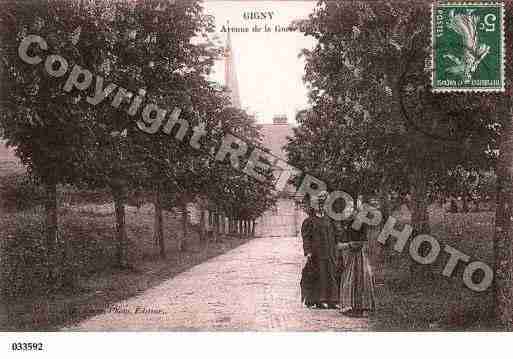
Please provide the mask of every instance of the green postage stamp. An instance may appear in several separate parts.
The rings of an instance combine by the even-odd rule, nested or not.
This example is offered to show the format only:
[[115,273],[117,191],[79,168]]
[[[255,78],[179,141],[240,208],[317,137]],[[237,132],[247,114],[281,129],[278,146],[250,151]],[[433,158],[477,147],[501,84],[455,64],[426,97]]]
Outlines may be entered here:
[[480,2],[474,3],[434,3],[432,9],[432,87],[434,92],[453,91],[504,91],[504,50],[504,3]]

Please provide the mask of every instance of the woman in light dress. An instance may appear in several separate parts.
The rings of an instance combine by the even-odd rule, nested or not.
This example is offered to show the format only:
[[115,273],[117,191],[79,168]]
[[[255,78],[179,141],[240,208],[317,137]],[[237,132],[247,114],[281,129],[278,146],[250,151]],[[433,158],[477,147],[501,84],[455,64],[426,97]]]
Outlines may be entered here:
[[344,258],[344,269],[341,277],[339,299],[341,313],[351,316],[363,316],[375,310],[374,278],[368,257],[368,243],[366,239],[366,232],[363,226],[359,232],[351,228],[351,222],[345,225],[346,242],[337,244],[342,253]]

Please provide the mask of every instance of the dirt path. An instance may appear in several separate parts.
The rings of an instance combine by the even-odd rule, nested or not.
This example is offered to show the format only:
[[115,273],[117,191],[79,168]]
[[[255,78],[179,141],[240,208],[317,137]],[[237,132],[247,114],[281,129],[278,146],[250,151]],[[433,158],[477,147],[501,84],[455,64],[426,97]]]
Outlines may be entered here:
[[[304,330],[308,331],[327,330],[368,330],[368,320],[344,317],[337,310],[314,310],[305,308],[300,304],[298,283],[300,271],[303,263],[299,240],[295,238],[258,238],[227,253],[197,266],[137,296],[108,309],[103,313],[81,323],[76,327],[66,329],[75,330],[188,330],[265,331]],[[139,313],[143,310],[155,310],[163,313]]]

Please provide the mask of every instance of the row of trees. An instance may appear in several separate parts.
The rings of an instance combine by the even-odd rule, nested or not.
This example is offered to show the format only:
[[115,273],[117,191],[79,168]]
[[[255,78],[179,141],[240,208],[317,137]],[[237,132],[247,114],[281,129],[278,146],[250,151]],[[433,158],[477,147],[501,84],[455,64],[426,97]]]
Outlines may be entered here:
[[[59,184],[72,184],[79,188],[110,189],[115,207],[118,266],[128,267],[125,204],[133,192],[146,193],[155,208],[155,236],[163,258],[166,253],[163,237],[163,210],[181,206],[186,226],[188,202],[197,201],[201,210],[201,222],[205,223],[204,210],[210,209],[219,216],[224,215],[234,220],[254,220],[273,203],[270,187],[242,175],[225,162],[216,161],[212,149],[216,149],[226,133],[233,133],[259,146],[260,141],[254,119],[245,112],[232,107],[223,88],[207,79],[214,61],[221,53],[208,36],[213,29],[213,19],[204,14],[199,1],[89,1],[48,0],[31,2],[4,2],[0,22],[1,125],[5,136],[33,177],[39,179],[45,189],[46,246],[50,254],[49,267],[56,261],[51,258],[57,239],[58,214],[57,207],[57,189]],[[67,60],[69,70],[76,64],[94,74],[88,90],[74,89],[62,90],[68,74],[59,78],[51,77],[43,64],[47,54],[59,54]],[[174,126],[169,122],[163,124],[164,131],[154,131],[150,124],[140,121],[140,113],[145,103],[154,103],[162,109],[180,109],[181,122]],[[30,34],[41,36],[49,44],[46,52],[34,45],[29,48],[30,56],[40,55],[44,61],[37,65],[26,64],[18,55],[19,43]],[[90,99],[103,90],[106,98],[93,106]],[[193,145],[193,127],[204,132],[198,143]],[[135,117],[136,96],[144,101]],[[204,226],[201,226],[201,238],[205,238]]]
[[[408,193],[411,197],[412,225],[416,234],[430,232],[427,208],[431,194],[441,192],[454,193],[469,185],[469,174],[496,173],[498,182],[496,228],[496,297],[497,317],[505,326],[513,323],[511,275],[513,264],[511,252],[513,193],[513,159],[512,102],[513,40],[507,37],[506,94],[447,93],[435,94],[430,90],[431,70],[427,60],[431,58],[431,2],[389,1],[370,2],[358,1],[320,1],[312,14],[300,25],[319,42],[315,47],[302,53],[306,61],[305,75],[312,107],[298,114],[297,119],[299,125],[287,147],[291,164],[323,179],[331,189],[348,191],[355,199],[360,195],[381,198],[384,216],[390,215],[390,193]],[[506,1],[506,19],[513,18],[513,2]],[[513,33],[513,23],[507,19],[505,34]]]

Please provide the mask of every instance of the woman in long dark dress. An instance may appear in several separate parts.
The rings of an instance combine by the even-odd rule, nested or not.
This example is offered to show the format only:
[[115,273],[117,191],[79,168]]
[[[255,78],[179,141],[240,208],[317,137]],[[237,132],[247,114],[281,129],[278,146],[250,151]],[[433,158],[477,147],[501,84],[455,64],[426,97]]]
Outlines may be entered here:
[[368,257],[368,244],[364,227],[359,232],[351,228],[351,222],[346,226],[347,242],[338,244],[338,248],[344,252],[344,271],[341,277],[339,299],[341,312],[348,315],[361,316],[375,310],[374,277]]
[[301,301],[308,307],[316,307],[320,304],[319,297],[319,270],[313,262],[312,258],[307,254],[310,252],[309,247],[310,236],[312,235],[313,229],[313,220],[315,216],[315,210],[312,208],[307,208],[306,213],[307,211],[308,217],[302,222],[301,232],[303,243],[304,253],[307,261],[302,271],[300,284],[301,290]]
[[319,194],[318,208],[309,212],[310,216],[303,222],[301,234],[302,232],[304,254],[307,258],[307,264],[304,269],[301,285],[303,302],[309,306],[314,306],[321,309],[336,309],[339,298],[339,274],[337,270],[337,251],[336,244],[338,240],[338,235],[336,226],[334,222],[324,211],[324,202],[328,196],[327,192]]

